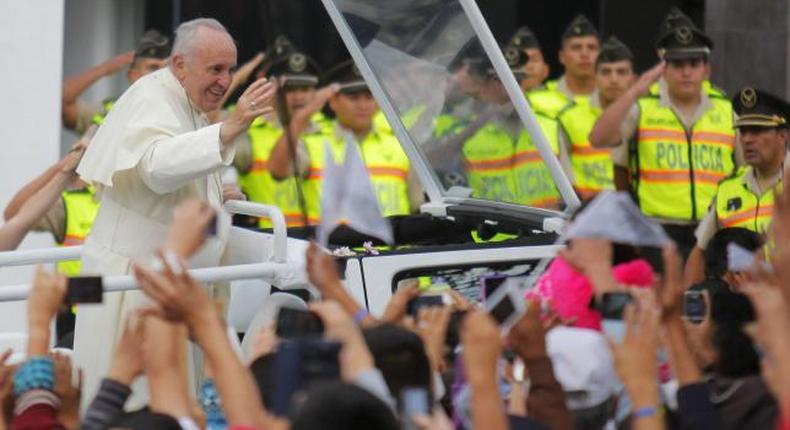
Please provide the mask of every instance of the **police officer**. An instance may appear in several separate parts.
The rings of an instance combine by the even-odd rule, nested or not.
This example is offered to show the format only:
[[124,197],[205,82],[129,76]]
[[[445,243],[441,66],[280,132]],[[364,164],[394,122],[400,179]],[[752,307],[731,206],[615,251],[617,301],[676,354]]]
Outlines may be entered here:
[[[288,227],[298,227],[306,225],[302,208],[304,196],[298,188],[298,184],[293,177],[282,180],[274,179],[269,170],[269,158],[278,141],[285,138],[281,119],[277,112],[285,113],[289,118],[309,105],[316,97],[320,71],[313,59],[298,50],[284,37],[280,35],[271,48],[267,50],[269,57],[258,72],[255,79],[265,77],[276,80],[279,84],[282,94],[278,101],[277,111],[268,117],[259,117],[254,120],[247,133],[237,140],[234,165],[239,173],[239,183],[242,190],[250,201],[278,206],[284,213]],[[305,132],[311,133],[320,131],[320,127],[328,121],[321,112],[315,112],[310,115],[305,129],[297,133],[292,139],[298,139],[298,135]],[[263,228],[272,227],[268,218],[261,218],[258,225]]]
[[546,114],[553,117],[572,100],[578,103],[588,103],[595,89],[595,66],[600,47],[600,38],[597,30],[589,20],[583,15],[577,15],[563,32],[561,48],[559,52],[559,60],[564,68],[564,73],[559,79],[546,82],[546,89],[562,99],[564,104],[558,108],[554,106],[544,108]]
[[591,97],[589,104],[572,102],[557,115],[562,128],[561,139],[569,152],[572,169],[571,179],[575,189],[582,200],[590,200],[600,191],[614,188],[615,168],[612,158],[617,158],[619,162],[618,175],[623,190],[627,183],[627,151],[622,145],[613,150],[592,147],[589,142],[589,134],[602,111],[610,105],[632,85],[635,79],[633,63],[633,55],[629,48],[613,35],[602,46],[596,62],[596,90]]
[[511,38],[508,45],[525,52],[527,60],[523,68],[523,70],[526,76],[520,83],[522,90],[526,93],[531,90],[540,87],[548,76],[550,71],[550,67],[545,61],[541,46],[536,36],[529,27],[524,26],[519,28]]
[[103,77],[112,75],[128,65],[127,80],[130,85],[143,76],[164,67],[171,48],[171,40],[156,30],[148,30],[141,37],[134,51],[122,54],[112,58],[82,73],[67,79],[63,84],[62,111],[63,126],[80,134],[84,133],[91,124],[100,124],[107,112],[112,106],[114,98],[107,99],[101,104],[93,105],[78,99],[91,85]]
[[629,142],[629,169],[632,191],[643,213],[659,221],[686,258],[696,242],[694,232],[697,224],[705,214],[720,181],[734,172],[736,149],[732,104],[721,92],[705,83],[710,75],[709,57],[713,44],[710,38],[694,25],[690,19],[677,10],[673,10],[666,18],[656,43],[662,62],[641,76],[635,84],[603,112],[590,134],[590,142],[595,147],[617,147],[624,139]]
[[[383,216],[406,215],[417,209],[422,202],[422,190],[408,158],[392,132],[379,130],[373,120],[379,107],[352,60],[348,60],[334,67],[325,74],[324,81],[330,83],[321,97],[314,98],[313,102],[327,98],[329,107],[336,117],[326,125],[313,133],[301,131],[293,135],[302,135],[297,147],[297,169],[304,179],[304,190],[310,222],[320,222],[320,194],[325,158],[325,145],[329,145],[336,161],[343,160],[347,140],[355,142],[368,171]],[[284,178],[291,175],[291,154],[287,149],[288,143],[281,139],[272,153],[270,161],[270,171],[275,178]],[[323,103],[316,103],[318,110]]]
[[696,232],[697,244],[692,253],[687,264],[688,282],[700,281],[703,271],[703,256],[708,243],[715,233],[722,228],[735,227],[745,228],[761,234],[765,233],[772,219],[774,194],[782,190],[783,166],[787,151],[786,147],[790,133],[790,104],[766,92],[750,87],[741,90],[733,99],[734,108],[738,116],[735,125],[739,132],[744,159],[748,166],[740,168],[735,174],[719,183],[716,195],[707,214],[700,224]]

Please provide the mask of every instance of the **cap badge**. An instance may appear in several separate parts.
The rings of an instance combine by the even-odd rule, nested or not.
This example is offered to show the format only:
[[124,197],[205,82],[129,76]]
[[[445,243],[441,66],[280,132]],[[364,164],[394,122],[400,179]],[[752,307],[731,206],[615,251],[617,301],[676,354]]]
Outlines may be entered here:
[[757,94],[754,88],[746,88],[741,91],[740,100],[742,104],[745,108],[753,108],[757,103]]
[[676,29],[675,34],[675,38],[680,44],[687,45],[692,41],[693,35],[692,30],[688,27],[684,26]]
[[503,52],[509,66],[513,67],[518,65],[519,61],[519,53],[517,49],[511,47],[504,50],[504,52]]
[[302,54],[297,54],[290,55],[289,62],[289,68],[294,72],[301,72],[305,70],[307,63],[306,57]]

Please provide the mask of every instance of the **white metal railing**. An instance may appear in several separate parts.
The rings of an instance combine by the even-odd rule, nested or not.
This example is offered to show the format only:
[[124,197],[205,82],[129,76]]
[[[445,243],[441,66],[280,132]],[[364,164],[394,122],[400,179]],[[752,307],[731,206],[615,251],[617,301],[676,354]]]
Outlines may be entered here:
[[[236,200],[226,202],[224,207],[229,213],[269,218],[273,226],[273,243],[272,258],[274,262],[283,263],[287,261],[287,228],[285,218],[281,210],[275,206]],[[0,252],[0,267],[21,266],[81,259],[82,246],[72,246],[70,247],[59,247]]]
[[[305,285],[304,269],[301,265],[287,264],[287,229],[284,215],[278,207],[243,201],[227,201],[224,208],[231,213],[270,218],[273,226],[272,261],[267,262],[192,269],[189,273],[198,280],[204,282],[220,282],[244,279],[263,279],[279,288],[300,287]],[[80,259],[82,246],[75,246],[17,251],[0,252],[0,266],[18,266]],[[129,290],[138,288],[135,278],[126,274],[125,276],[103,276],[104,290],[109,292]],[[0,302],[26,299],[31,288],[29,284],[0,286]]]
[[21,266],[72,260],[78,260],[81,258],[82,246],[71,246],[65,247],[49,248],[0,252],[0,267],[17,266]]
[[[307,284],[304,278],[304,268],[282,263],[265,262],[261,263],[203,268],[189,270],[190,274],[196,279],[202,282],[220,282],[244,279],[263,279],[279,288],[284,289],[302,287]],[[113,292],[138,289],[135,277],[128,275],[103,277],[103,287],[105,292]],[[20,300],[25,300],[28,296],[31,286],[30,284],[0,286],[0,302]]]

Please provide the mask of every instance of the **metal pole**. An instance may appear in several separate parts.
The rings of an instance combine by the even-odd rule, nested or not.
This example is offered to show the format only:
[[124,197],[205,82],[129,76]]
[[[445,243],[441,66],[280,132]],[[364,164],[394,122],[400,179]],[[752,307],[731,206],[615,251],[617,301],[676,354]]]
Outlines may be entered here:
[[273,260],[277,263],[285,263],[287,260],[287,227],[285,218],[279,207],[275,206],[236,200],[225,202],[224,208],[230,213],[261,217],[266,217],[271,220],[273,228]]
[[580,202],[568,179],[565,175],[558,161],[544,135],[531,108],[526,100],[522,91],[503,56],[499,47],[474,0],[459,0],[478,38],[491,61],[495,70],[519,116],[537,147],[557,186],[559,191],[567,205],[566,212],[570,213],[580,206]]
[[325,7],[354,61],[384,115],[408,156],[411,163],[420,164],[421,168],[414,169],[420,177],[420,181],[431,201],[441,201],[443,192],[436,185],[440,182],[434,176],[433,170],[420,153],[412,139],[378,81],[370,65],[364,55],[345,19],[332,0],[321,0]]
[[78,260],[81,258],[82,246],[73,246],[71,247],[65,247],[12,251],[0,252],[0,267],[17,266],[21,266],[44,263],[49,263],[70,260]]
[[[190,275],[197,280],[205,283],[230,281],[235,280],[264,278],[264,280],[281,288],[297,288],[306,285],[306,281],[304,277],[304,267],[291,264],[268,263],[261,263],[195,269],[189,270]],[[103,277],[104,292],[114,292],[138,289],[135,277],[128,275]],[[0,287],[0,302],[20,300],[27,299],[31,286],[30,284],[24,284]]]

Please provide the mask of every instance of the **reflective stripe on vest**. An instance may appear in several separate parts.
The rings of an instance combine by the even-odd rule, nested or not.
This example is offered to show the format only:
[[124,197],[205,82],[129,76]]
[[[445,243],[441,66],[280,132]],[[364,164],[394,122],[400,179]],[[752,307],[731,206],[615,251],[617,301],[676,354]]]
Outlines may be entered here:
[[772,189],[765,192],[759,197],[750,190],[743,180],[744,175],[750,170],[742,169],[737,176],[726,179],[719,184],[715,204],[717,220],[719,225],[724,228],[733,227],[742,227],[761,234],[766,232],[769,227],[774,207],[774,192],[782,191],[782,181],[778,182]]
[[486,123],[477,132],[464,142],[462,149],[468,185],[473,191],[473,197],[477,198],[501,201],[514,202],[517,193],[512,166],[515,147],[511,136],[503,129],[495,123]]
[[112,108],[114,105],[115,100],[105,100],[102,104],[103,110],[94,114],[92,118],[93,123],[97,125],[102,125],[107,114]]
[[[517,192],[517,203],[534,207],[557,208],[560,202],[560,194],[548,169],[536,146],[526,130],[523,130],[516,145],[513,166]],[[559,155],[559,125],[557,121],[539,114],[535,116],[554,154]]]
[[[283,132],[281,127],[271,123],[265,122],[258,118],[253,123],[248,132],[251,144],[252,165],[248,173],[239,176],[239,183],[243,191],[251,201],[266,204],[277,206],[282,210],[288,227],[298,227],[304,225],[304,219],[299,202],[296,180],[292,177],[282,180],[277,180],[270,174],[268,164],[270,154]],[[259,218],[259,224],[260,228],[271,228],[272,224],[268,218]],[[312,118],[313,124],[319,124],[324,118],[318,114]],[[317,219],[307,217],[308,224],[317,224]]]
[[[64,240],[59,246],[77,246],[83,244],[91,228],[99,208],[99,203],[95,201],[93,187],[62,192],[62,198],[64,203],[66,227],[65,229]],[[73,261],[65,261],[59,262],[57,266],[59,271],[68,276],[76,276],[80,274],[81,264],[79,260]]]
[[600,109],[596,109],[591,106],[574,104],[562,111],[559,115],[559,120],[571,144],[571,151],[570,158],[574,179],[574,187],[580,195],[583,200],[589,200],[602,190],[614,190],[613,173],[614,169],[610,149],[593,148],[589,142],[589,134],[601,113]]
[[688,134],[672,109],[662,106],[657,94],[639,99],[640,117],[635,145],[632,149],[631,163],[634,171],[635,189],[641,209],[645,215],[671,219],[697,221],[705,214],[715,195],[718,183],[734,171],[735,134],[733,128],[733,113],[730,101],[710,94],[711,107],[695,124]]
[[[366,165],[383,216],[408,215],[411,211],[408,192],[408,175],[410,163],[398,140],[390,132],[382,132],[373,130],[358,147],[362,158]],[[342,163],[345,153],[345,142],[333,129],[331,133],[324,132],[303,136],[309,155],[310,162],[308,174],[304,186],[308,214],[311,219],[320,220],[320,197],[324,160],[324,149],[326,141],[332,149],[335,162]]]

